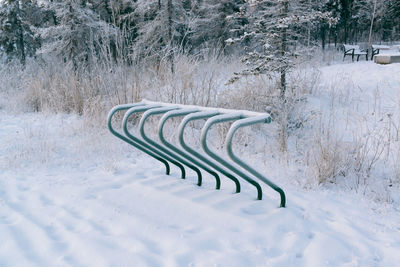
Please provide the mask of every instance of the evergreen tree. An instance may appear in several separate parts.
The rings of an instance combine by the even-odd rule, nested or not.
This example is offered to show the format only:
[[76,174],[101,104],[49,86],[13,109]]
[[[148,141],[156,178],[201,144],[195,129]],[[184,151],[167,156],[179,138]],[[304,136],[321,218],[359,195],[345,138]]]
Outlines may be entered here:
[[137,19],[135,15],[136,0],[131,1],[117,0],[89,0],[91,10],[97,14],[98,14],[101,20],[109,24],[116,29],[116,34],[115,38],[110,39],[110,49],[113,59],[122,62],[131,63],[131,57],[133,53],[132,46],[133,48],[137,35]]
[[35,33],[37,28],[42,22],[44,17],[36,1],[24,0],[7,0],[1,4],[0,9],[0,50],[6,55],[7,59],[18,58],[24,66],[27,57],[34,56],[36,51],[40,46],[40,39]]
[[335,22],[331,18],[329,13],[325,13],[312,9],[302,1],[276,0],[246,0],[247,4],[238,15],[240,17],[246,17],[250,21],[240,30],[244,33],[238,38],[226,40],[229,43],[240,41],[247,41],[250,45],[246,47],[247,53],[243,60],[249,67],[240,74],[245,75],[253,75],[279,73],[280,77],[280,96],[284,100],[287,85],[286,74],[294,65],[293,59],[297,57],[302,50],[302,46],[307,44],[307,38],[306,29],[312,24],[320,20]]
[[134,13],[132,15],[137,20],[137,36],[133,49],[135,59],[140,61],[144,58],[152,58],[158,61],[165,59],[169,60],[171,64],[171,70],[174,71],[174,54],[179,51],[184,53],[188,47],[190,36],[192,32],[193,18],[192,14],[191,3],[187,1],[169,0],[139,0],[136,4]]
[[75,68],[81,65],[89,64],[102,59],[109,59],[110,53],[109,48],[110,40],[115,38],[116,34],[115,27],[101,20],[99,16],[90,9],[90,5],[84,0],[77,1],[71,0],[66,1],[58,1],[48,2],[48,8],[55,12],[56,22],[54,25],[41,29],[41,35],[44,41],[43,47],[40,53],[47,54],[53,54],[61,58],[65,61],[72,61]]
[[378,22],[378,29],[381,29],[382,34],[381,39],[385,41],[396,41],[400,40],[400,1],[396,0],[386,0],[383,9],[381,18]]
[[191,42],[194,48],[216,48],[225,53],[226,45],[226,39],[237,37],[233,31],[246,21],[234,20],[229,19],[236,13],[240,11],[240,7],[244,4],[244,0],[222,0],[218,1],[210,0],[206,0],[202,1],[197,1],[194,10],[196,18],[196,23],[194,28]]

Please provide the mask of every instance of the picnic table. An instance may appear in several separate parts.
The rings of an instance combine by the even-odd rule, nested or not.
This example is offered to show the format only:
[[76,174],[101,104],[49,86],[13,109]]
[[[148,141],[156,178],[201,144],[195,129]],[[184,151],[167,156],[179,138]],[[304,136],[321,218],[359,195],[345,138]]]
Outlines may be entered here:
[[344,52],[343,61],[347,55],[351,55],[352,59],[352,61],[354,61],[354,57],[357,56],[357,61],[359,61],[359,57],[362,55],[363,56],[365,55],[367,62],[368,60],[368,49],[364,50],[365,49],[360,49],[359,45],[351,45],[343,44],[344,50]]

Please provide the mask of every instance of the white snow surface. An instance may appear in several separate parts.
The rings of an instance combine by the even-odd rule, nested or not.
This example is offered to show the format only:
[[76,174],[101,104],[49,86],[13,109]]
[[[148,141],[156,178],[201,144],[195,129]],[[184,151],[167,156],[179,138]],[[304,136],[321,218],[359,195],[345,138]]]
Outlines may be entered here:
[[[180,179],[179,169],[173,168],[170,176],[166,175],[163,166],[111,135],[106,128],[99,130],[88,125],[82,118],[72,115],[37,113],[12,114],[0,109],[0,266],[229,266],[397,266],[400,261],[400,216],[398,203],[377,202],[355,192],[333,187],[301,188],[285,176],[285,170],[274,170],[278,175],[270,178],[285,190],[287,197],[287,208],[279,208],[279,199],[276,192],[265,190],[264,200],[256,201],[254,188],[242,182],[243,192],[235,195],[233,182],[222,178],[222,190],[216,190],[213,178],[205,174],[203,187],[197,187],[195,174],[189,171],[186,180]],[[388,83],[390,76],[397,72],[400,65],[379,66],[370,62],[334,65],[322,69],[323,75],[335,75],[343,71],[352,75],[361,83],[376,83],[376,77]],[[373,69],[374,77],[361,73]],[[400,88],[391,88],[392,92]]]

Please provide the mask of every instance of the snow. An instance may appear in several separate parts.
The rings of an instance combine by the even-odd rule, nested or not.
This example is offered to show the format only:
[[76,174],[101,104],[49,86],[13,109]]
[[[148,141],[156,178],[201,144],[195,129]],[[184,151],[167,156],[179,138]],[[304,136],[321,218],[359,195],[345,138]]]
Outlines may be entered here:
[[[287,208],[279,208],[278,196],[267,191],[262,201],[256,201],[253,187],[242,182],[243,192],[234,195],[234,184],[223,178],[221,190],[215,190],[215,180],[205,174],[203,187],[197,187],[195,173],[189,172],[186,180],[179,178],[179,170],[173,167],[170,176],[165,175],[163,166],[111,135],[106,128],[100,129],[92,126],[84,119],[74,115],[37,113],[13,114],[0,109],[0,245],[0,266],[383,266],[396,266],[400,260],[400,201],[380,202],[345,188],[326,187],[302,188],[285,176],[286,170],[275,170],[273,181],[283,188],[287,196]],[[368,62],[335,64],[321,69],[326,91],[322,91],[310,100],[316,109],[330,108],[328,97],[331,89],[343,97],[339,109],[345,113],[346,107],[353,105],[355,113],[364,114],[373,111],[374,104],[369,101],[379,87],[381,110],[396,111],[395,99],[399,94],[400,64],[383,66]],[[336,80],[342,81],[338,89],[330,86]],[[357,92],[353,88],[363,88]],[[380,120],[373,118],[371,123]]]
[[[206,107],[202,106],[188,105],[170,104],[172,103],[158,102],[152,101],[145,99],[144,98],[141,102],[147,105],[158,105],[164,107],[175,107],[188,109],[192,109],[202,111],[210,111],[217,112],[223,114],[240,114],[244,117],[265,116],[266,114],[267,113],[263,113],[245,110],[238,110],[219,108]],[[124,106],[123,104],[121,108]]]

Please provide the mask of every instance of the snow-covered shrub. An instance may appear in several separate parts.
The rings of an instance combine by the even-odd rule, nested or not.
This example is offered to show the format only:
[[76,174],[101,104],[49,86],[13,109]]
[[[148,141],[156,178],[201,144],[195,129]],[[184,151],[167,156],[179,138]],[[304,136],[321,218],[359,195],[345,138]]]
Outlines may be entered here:
[[335,183],[338,176],[346,177],[350,171],[353,164],[354,147],[351,142],[346,142],[343,137],[334,126],[331,120],[327,123],[323,122],[320,116],[319,121],[319,128],[318,126],[313,129],[314,133],[311,140],[306,143],[311,143],[314,145],[303,144],[308,148],[306,153],[307,157],[307,164],[309,168],[309,175],[315,181],[310,181],[311,183],[316,182],[319,184],[324,184],[328,182]]
[[32,106],[35,111],[47,110],[46,109],[57,112],[66,112],[68,113],[75,112],[80,115],[83,115],[84,101],[92,95],[91,88],[85,88],[79,78],[78,73],[74,72],[68,66],[58,67],[54,66],[46,66],[38,71],[36,75],[29,78],[27,89],[27,100]]
[[249,110],[261,112],[267,112],[272,115],[276,136],[276,141],[279,145],[280,152],[287,152],[288,148],[288,138],[297,132],[309,118],[310,114],[305,106],[307,102],[307,95],[311,94],[318,83],[319,75],[318,71],[307,67],[293,71],[289,77],[289,82],[287,87],[286,96],[283,100],[280,96],[280,92],[279,77],[269,77],[261,75],[239,80],[232,84],[218,96],[219,106],[228,108]]
[[[346,183],[350,188],[358,190],[361,187],[368,186],[369,181],[375,172],[377,166],[382,166],[384,153],[388,144],[387,133],[387,129],[374,129],[373,131],[365,132],[359,129],[352,129],[348,132],[339,129],[334,125],[333,120],[326,122],[320,117],[319,122],[315,122],[313,130],[314,134],[307,144],[302,144],[305,146],[310,177],[318,184],[337,183],[339,179],[347,179]],[[314,144],[312,146],[308,145],[310,143]]]
[[393,184],[395,184],[400,185],[400,163],[399,165],[400,159],[400,143],[399,141],[395,141],[392,146],[392,153],[389,161],[389,165],[393,171],[390,178],[389,177],[390,181],[389,186],[393,186]]
[[138,72],[134,69],[129,67],[124,68],[117,65],[111,70],[100,65],[92,66],[90,70],[84,68],[76,72],[71,64],[64,64],[55,60],[39,66],[34,74],[24,78],[24,84],[25,100],[31,109],[35,111],[50,110],[48,111],[59,112],[74,113],[87,116],[102,124],[109,109],[114,105],[122,103],[135,102],[140,101],[141,88],[139,76]]
[[[351,75],[347,72],[337,72],[336,77],[328,73],[329,77],[323,77],[324,82],[320,84],[312,94],[309,107],[316,115],[305,125],[303,133],[304,139],[299,141],[298,151],[306,151],[302,156],[308,169],[307,173],[312,183],[321,184],[333,183],[337,185],[382,199],[390,200],[391,196],[385,196],[388,187],[394,184],[398,179],[396,173],[398,162],[398,131],[397,122],[400,115],[395,110],[399,110],[394,88],[391,83],[398,84],[395,78],[387,82],[376,85],[377,76],[372,76],[365,82],[357,77],[362,72],[353,67],[348,67],[355,72]],[[378,67],[374,71],[381,71],[385,75],[391,75]],[[358,68],[375,66],[367,65]],[[378,188],[382,189],[377,192]]]
[[35,61],[28,60],[25,66],[21,65],[19,62],[15,61],[8,62],[7,64],[0,64],[0,109],[5,109],[9,112],[21,112],[29,110],[25,102],[24,96],[25,96],[27,86],[27,82],[29,78],[35,75],[37,71],[37,65]]
[[153,100],[171,103],[190,104],[204,106],[215,106],[217,93],[224,81],[220,70],[227,66],[224,61],[218,62],[217,58],[212,58],[207,61],[184,55],[175,56],[174,72],[171,71],[168,61],[163,61],[158,67],[158,69],[151,68],[146,71],[146,78],[148,91],[145,97]]

